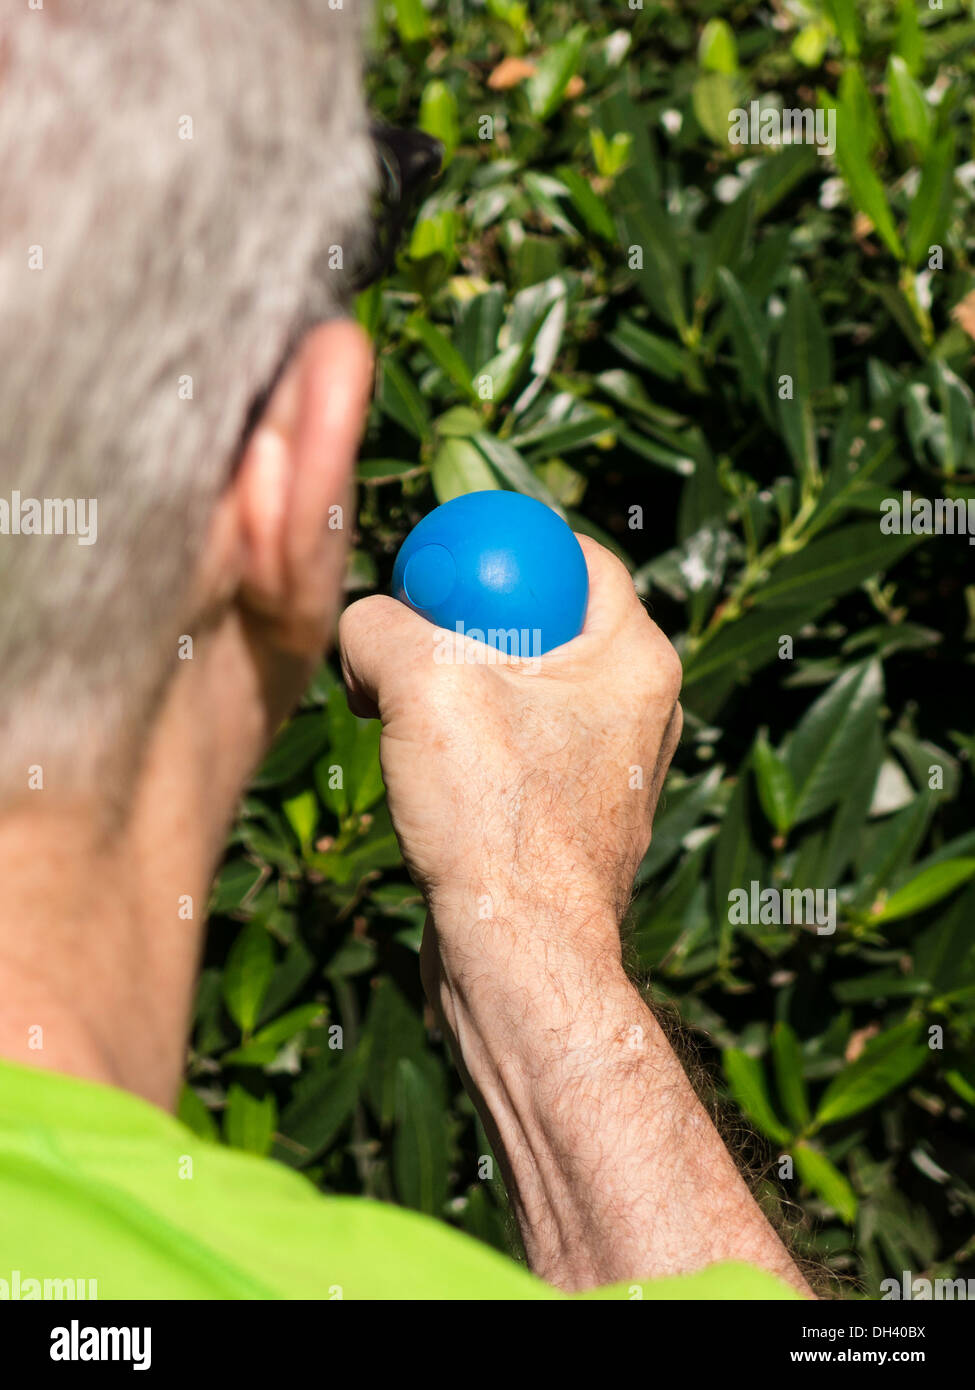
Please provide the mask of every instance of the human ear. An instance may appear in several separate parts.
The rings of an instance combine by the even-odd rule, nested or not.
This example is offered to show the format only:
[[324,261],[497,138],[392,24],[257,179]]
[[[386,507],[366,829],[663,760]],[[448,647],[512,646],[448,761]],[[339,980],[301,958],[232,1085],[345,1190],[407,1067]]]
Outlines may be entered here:
[[236,516],[240,542],[240,602],[271,627],[275,645],[297,656],[317,658],[326,642],[337,610],[353,514],[355,465],[372,385],[372,351],[367,337],[355,323],[333,321],[310,331],[287,367],[253,433],[230,488],[229,508]]

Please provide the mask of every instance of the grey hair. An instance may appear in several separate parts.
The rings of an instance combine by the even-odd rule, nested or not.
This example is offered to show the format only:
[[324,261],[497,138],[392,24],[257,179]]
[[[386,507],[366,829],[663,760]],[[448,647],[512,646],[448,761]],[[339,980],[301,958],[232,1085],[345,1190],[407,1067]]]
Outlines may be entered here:
[[7,18],[0,63],[0,498],[97,499],[97,543],[85,545],[68,535],[0,535],[0,796],[28,787],[28,767],[39,763],[63,789],[84,787],[144,720],[177,662],[177,638],[191,620],[189,583],[215,500],[226,481],[249,405],[271,377],[302,325],[337,312],[340,294],[328,247],[350,250],[361,236],[375,170],[360,80],[358,0],[49,0]]

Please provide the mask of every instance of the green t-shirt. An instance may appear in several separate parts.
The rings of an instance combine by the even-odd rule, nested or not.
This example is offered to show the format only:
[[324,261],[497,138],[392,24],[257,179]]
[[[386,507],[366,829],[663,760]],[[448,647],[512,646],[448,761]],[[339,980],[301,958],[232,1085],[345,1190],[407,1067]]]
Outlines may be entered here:
[[[274,1161],[251,1156],[200,1138],[175,1118],[127,1092],[43,1070],[0,1062],[0,1299],[81,1295],[98,1298],[401,1299],[551,1299],[564,1297],[504,1255],[433,1219],[370,1199],[320,1195],[306,1178]],[[727,1263],[690,1275],[596,1290],[583,1297],[651,1299],[791,1299],[799,1296],[778,1279],[751,1266]]]

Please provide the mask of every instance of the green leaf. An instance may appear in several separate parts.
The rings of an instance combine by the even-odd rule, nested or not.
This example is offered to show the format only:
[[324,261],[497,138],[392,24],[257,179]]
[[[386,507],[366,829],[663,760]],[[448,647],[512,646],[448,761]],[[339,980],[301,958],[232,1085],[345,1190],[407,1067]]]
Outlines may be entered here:
[[435,79],[425,86],[421,100],[418,121],[419,128],[438,139],[444,147],[443,164],[445,168],[450,162],[459,142],[458,105],[453,91],[445,82]]
[[393,0],[393,8],[396,26],[404,43],[408,44],[426,39],[429,33],[430,19],[422,0]]
[[883,573],[923,540],[923,536],[882,534],[876,522],[863,522],[838,528],[822,538],[817,538],[777,565],[768,582],[755,593],[755,605],[787,609],[792,607],[811,608],[847,592],[875,575]]
[[530,356],[532,344],[531,338],[517,337],[483,365],[478,374],[477,383],[479,388],[484,384],[490,388],[489,399],[497,404],[504,400],[514,388],[523,373]]
[[[756,197],[756,216],[760,219],[765,218],[806,179],[820,171],[823,161],[812,146],[807,144],[784,146],[774,157],[764,160],[753,181]],[[785,250],[784,243],[780,243],[783,254]]]
[[472,442],[459,438],[448,438],[443,440],[434,458],[431,470],[431,477],[437,500],[441,504],[466,493],[500,488],[499,484],[484,455]]
[[733,75],[738,71],[737,43],[731,26],[723,19],[712,19],[703,28],[698,46],[698,62],[701,67],[712,72]]
[[326,723],[317,712],[297,716],[289,722],[275,740],[271,750],[252,780],[252,787],[259,788],[277,786],[290,780],[315,760],[328,741],[328,731]]
[[540,121],[546,121],[561,105],[569,82],[579,69],[584,46],[589,32],[587,25],[576,25],[569,33],[566,38],[557,43],[544,54],[536,65],[536,70],[526,83],[526,93],[531,113]]
[[607,342],[637,365],[645,368],[653,375],[668,381],[680,381],[685,369],[686,355],[680,346],[641,327],[628,317],[622,317],[614,331],[607,335]]
[[406,331],[420,340],[435,362],[458,389],[471,400],[476,400],[477,396],[467,364],[448,337],[424,315],[414,314],[407,322]]
[[856,139],[868,160],[886,148],[884,136],[877,106],[863,69],[859,64],[848,64],[842,74],[838,88],[840,102],[848,114],[852,114],[857,124]]
[[694,114],[703,131],[719,146],[727,147],[729,140],[729,114],[738,107],[738,84],[734,78],[720,72],[706,72],[694,81],[691,91],[692,103]]
[[803,1058],[796,1034],[787,1022],[780,1020],[774,1026],[772,1032],[772,1054],[778,1094],[787,1116],[796,1130],[803,1130],[809,1123],[811,1115],[803,1072]]
[[605,200],[596,192],[589,181],[578,171],[567,165],[560,165],[556,170],[556,174],[566,187],[573,204],[589,231],[607,242],[616,244],[616,231],[614,223]]
[[282,809],[302,848],[308,848],[313,841],[318,819],[318,801],[314,791],[307,789],[282,803]]
[[817,869],[818,880],[829,887],[838,884],[845,870],[854,858],[870,808],[883,754],[883,739],[879,728],[875,726],[860,750],[856,775],[836,809]]
[[675,327],[682,336],[687,331],[688,323],[685,305],[685,289],[678,230],[660,198],[648,190],[641,171],[632,164],[616,179],[611,197],[619,219],[628,266],[632,264],[630,256],[642,255],[642,268],[634,267],[640,292],[654,312],[662,321]]
[[[599,373],[594,379],[594,384],[618,405],[642,418],[647,428],[657,430],[662,437],[673,437],[670,433],[686,423],[686,418],[656,403],[648,394],[637,375],[620,368],[612,368]],[[687,473],[693,472],[694,461],[690,458]]]
[[898,21],[896,39],[896,51],[903,60],[908,71],[912,76],[917,76],[922,68],[924,52],[924,42],[919,20],[916,0],[898,0]]
[[791,45],[791,51],[800,63],[809,68],[817,68],[821,65],[829,44],[830,33],[826,26],[819,24],[808,24],[802,28]]
[[793,1154],[796,1169],[802,1181],[826,1202],[846,1224],[853,1225],[856,1219],[858,1204],[856,1193],[846,1178],[831,1162],[822,1151],[804,1143],[796,1144]]
[[697,62],[709,72],[724,72],[731,77],[739,70],[739,51],[732,27],[723,19],[709,19],[701,33],[701,38],[697,48]]
[[321,1001],[300,1005],[282,1015],[261,1029],[254,1035],[253,1043],[264,1046],[269,1045],[278,1048],[309,1028],[317,1021],[327,1016],[327,1008]]
[[716,215],[709,227],[705,241],[705,255],[697,257],[695,269],[698,301],[701,306],[712,297],[720,269],[735,271],[751,254],[755,221],[755,192],[750,184]]
[[326,1051],[317,1065],[296,1087],[292,1101],[282,1115],[278,1129],[283,1137],[274,1147],[273,1156],[291,1166],[302,1167],[313,1161],[328,1147],[354,1110],[358,1096],[364,1053],[355,1050],[347,1052]]
[[730,270],[722,265],[717,273],[732,324],[731,342],[735,353],[740,387],[746,399],[756,400],[767,422],[771,423],[771,413],[767,388],[769,364],[768,333],[767,323],[756,305]]
[[719,925],[719,944],[722,961],[726,962],[730,953],[733,925],[729,920],[730,894],[738,890],[748,891],[752,880],[761,880],[761,859],[754,845],[748,809],[748,766],[747,761],[738,772],[715,845],[712,869],[712,884],[716,919]]
[[769,744],[765,730],[757,735],[753,749],[752,765],[755,776],[760,803],[770,823],[781,836],[790,829],[795,809],[795,788],[789,766]]
[[849,445],[845,448],[835,448],[839,438],[834,432],[834,452],[817,505],[814,515],[806,531],[807,536],[811,537],[832,524],[858,505],[866,484],[889,478],[897,465],[890,460],[895,446],[893,438],[884,431],[869,432],[867,422],[853,415],[848,428],[857,431],[856,437],[868,436],[866,444],[853,459],[849,453]]
[[316,967],[315,959],[300,938],[295,938],[290,943],[282,960],[277,966],[265,996],[259,1022],[266,1022],[276,1016],[308,982]]
[[955,140],[953,131],[949,130],[938,140],[932,143],[923,164],[919,186],[910,206],[907,240],[907,255],[909,263],[913,268],[930,255],[930,247],[941,244],[950,218],[955,177]]
[[410,377],[399,363],[389,356],[380,356],[377,389],[377,400],[381,409],[409,433],[422,440],[429,432],[430,420],[429,408]]
[[[951,801],[957,794],[960,783],[960,767],[955,758],[943,748],[929,740],[920,740],[902,730],[896,730],[892,733],[890,741],[893,747],[901,756],[917,787],[936,791],[939,798]],[[931,769],[937,767],[940,771],[944,787],[938,789],[929,788]],[[923,650],[924,644],[919,641],[919,648]],[[943,855],[946,859],[952,855]]]
[[438,438],[452,437],[469,438],[479,431],[483,423],[483,418],[478,411],[466,406],[454,406],[436,419],[435,426]]
[[[780,328],[776,368],[778,383],[778,409],[783,435],[803,476],[811,480],[818,476],[819,467],[814,397],[832,384],[833,368],[830,342],[815,300],[801,271],[794,269],[791,276],[787,311]],[[788,398],[783,397],[785,377],[791,388]]]
[[380,763],[380,744],[382,728],[379,721],[356,719],[355,737],[350,752],[348,771],[348,789],[351,801],[351,810],[354,815],[362,815],[379,801],[385,792]]
[[972,932],[971,925],[975,911],[975,886],[969,886],[935,922],[918,937],[914,953],[915,974],[936,992],[947,994],[959,985],[963,986],[975,980],[975,936]]
[[849,57],[856,57],[859,52],[859,30],[856,0],[824,0],[823,9],[831,20],[841,40],[845,54]]
[[329,751],[315,766],[314,778],[321,799],[341,823],[351,814],[360,815],[378,802],[384,793],[379,754],[381,727],[377,720],[356,718],[350,710],[342,687],[336,684],[329,694],[326,718],[329,737]]
[[184,1082],[181,1090],[177,1113],[178,1120],[189,1128],[193,1133],[206,1140],[219,1142],[219,1130],[212,1114],[201,1098],[191,1086]]
[[223,979],[223,997],[229,1013],[245,1035],[252,1031],[260,1012],[260,1008],[274,969],[274,955],[272,943],[264,926],[256,921],[247,925],[239,934],[228,954]]
[[929,365],[922,380],[912,381],[907,390],[907,427],[916,460],[923,467],[927,467],[932,459],[940,470],[950,476],[959,471],[975,453],[975,394],[945,363],[936,358]]
[[440,1215],[447,1197],[448,1159],[447,1146],[447,1117],[442,1100],[431,1080],[428,1071],[407,1058],[400,1057],[396,1070],[396,1128],[393,1144],[393,1168],[397,1192],[406,1205],[430,1215]]
[[277,1108],[273,1092],[269,1091],[262,1097],[253,1096],[244,1086],[233,1082],[228,1089],[227,1105],[224,1115],[224,1135],[227,1142],[232,1147],[262,1156],[266,1155],[270,1150],[277,1118]]
[[611,140],[606,138],[605,132],[597,127],[590,126],[590,142],[597,173],[600,177],[610,180],[616,176],[630,159],[633,146],[633,134],[628,131],[615,131]]
[[407,1059],[419,1064],[426,1053],[426,1033],[422,1019],[389,976],[383,976],[371,998],[363,1038],[368,1057],[364,1078],[364,1091],[377,1118],[383,1127],[388,1126],[395,1117],[397,1086],[397,1065],[400,1060]]
[[869,218],[883,242],[897,260],[903,260],[905,253],[896,229],[883,184],[871,165],[868,135],[862,124],[858,124],[856,111],[848,104],[832,102],[828,93],[820,92],[820,104],[827,108],[834,105],[836,112],[836,160],[850,193],[854,206]]
[[660,871],[678,855],[685,836],[701,824],[711,808],[721,776],[721,767],[714,768],[676,788],[669,787],[666,799],[661,801],[654,822],[653,837],[637,875],[638,885]]
[[944,1078],[960,1098],[964,1100],[969,1106],[975,1108],[975,1084],[964,1075],[962,1071],[955,1069],[946,1072]]
[[710,717],[705,712],[724,699],[736,680],[744,680],[749,673],[765,665],[778,655],[780,638],[796,631],[826,605],[828,600],[824,599],[799,611],[785,615],[781,610],[771,609],[747,613],[743,618],[728,625],[684,662],[684,688],[703,717]]
[[469,367],[471,378],[494,356],[497,350],[498,337],[504,317],[505,291],[503,286],[496,285],[467,299],[462,303],[457,324],[453,334],[453,342]]
[[559,515],[564,517],[563,509],[545,484],[528,465],[519,452],[508,443],[485,431],[473,435],[472,442],[508,483],[519,492],[532,497],[555,510]]
[[798,824],[817,815],[846,796],[856,781],[863,749],[877,720],[883,693],[882,667],[872,660],[850,668],[840,676],[804,715],[787,746],[785,757],[795,788],[794,824]]
[[529,25],[528,5],[519,0],[487,0],[487,9],[496,18],[511,28],[517,35],[521,36]]
[[242,910],[264,876],[262,868],[246,859],[236,859],[224,866],[214,886],[209,905],[209,915],[215,916]]
[[458,225],[456,212],[450,207],[442,207],[419,217],[414,226],[408,246],[408,256],[414,263],[439,258],[444,269],[448,268],[456,261]]
[[913,878],[889,897],[879,912],[872,913],[870,919],[872,923],[886,922],[914,915],[949,895],[975,875],[975,858],[959,858],[945,861],[930,867]]
[[930,143],[933,122],[923,92],[908,70],[907,64],[902,57],[891,55],[888,61],[886,78],[887,84],[887,115],[894,138],[900,143],[912,146],[917,155],[924,159]]
[[924,791],[902,809],[862,834],[856,857],[856,865],[859,881],[853,906],[856,910],[872,903],[878,892],[904,864],[910,863],[928,829],[936,799],[930,792]]
[[788,1143],[790,1136],[789,1131],[776,1116],[768,1092],[764,1069],[759,1060],[738,1049],[728,1048],[722,1052],[722,1062],[732,1095],[743,1112],[765,1135],[779,1145]]
[[816,1128],[843,1120],[866,1109],[908,1080],[922,1067],[930,1055],[928,1047],[918,1040],[919,1024],[907,1023],[888,1030],[872,1040],[857,1060],[849,1064],[832,1080],[821,1098],[815,1117]]

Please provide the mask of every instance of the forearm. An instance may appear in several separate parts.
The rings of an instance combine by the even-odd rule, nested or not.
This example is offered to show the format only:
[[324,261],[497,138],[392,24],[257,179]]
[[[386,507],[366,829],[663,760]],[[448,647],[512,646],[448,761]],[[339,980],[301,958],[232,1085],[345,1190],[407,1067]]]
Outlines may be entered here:
[[551,1282],[570,1290],[691,1271],[721,1260],[744,1260],[766,1268],[808,1293],[800,1273],[753,1199],[660,1028],[622,970],[615,921],[541,920],[537,909],[480,922],[459,906],[434,910],[436,964],[427,986],[436,994],[457,1063],[481,1113],[503,1168],[532,1269]]

